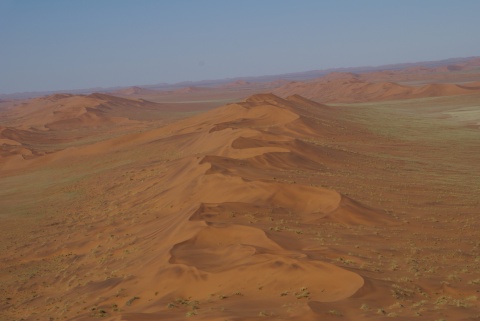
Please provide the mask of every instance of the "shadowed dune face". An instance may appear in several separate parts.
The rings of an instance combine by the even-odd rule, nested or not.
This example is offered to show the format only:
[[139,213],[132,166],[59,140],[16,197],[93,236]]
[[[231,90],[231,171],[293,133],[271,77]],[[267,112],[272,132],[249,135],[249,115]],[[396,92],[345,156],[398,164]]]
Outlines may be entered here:
[[[411,247],[400,253],[411,236],[401,236],[404,222],[381,209],[366,205],[355,197],[330,187],[336,179],[361,191],[392,177],[402,177],[391,169],[408,162],[403,158],[394,161],[381,153],[391,139],[378,138],[372,132],[350,121],[342,109],[320,104],[295,94],[284,99],[272,94],[257,94],[247,99],[165,125],[58,151],[13,164],[3,173],[5,180],[1,194],[14,201],[1,203],[14,213],[41,213],[40,227],[29,227],[32,233],[20,240],[18,236],[23,227],[12,224],[5,236],[4,264],[0,266],[1,291],[13,299],[1,306],[9,319],[56,318],[71,320],[92,320],[100,317],[109,320],[183,320],[188,317],[204,320],[335,320],[341,318],[365,320],[387,318],[381,310],[400,311],[409,303],[408,316],[420,311],[413,303],[438,294],[436,279],[425,282],[413,276],[424,272],[425,263],[417,257],[406,257],[418,249]],[[30,132],[2,128],[2,139],[16,141],[27,139]],[[403,195],[393,188],[385,192],[394,202],[404,202]],[[391,279],[398,268],[408,270],[408,280]],[[13,204],[28,194],[39,203]],[[107,113],[111,110],[103,103],[95,108]],[[104,101],[108,97],[96,94],[89,98]],[[370,170],[364,176],[356,170],[362,166]],[[129,102],[119,98],[117,105],[128,107]],[[387,241],[402,243],[393,249]],[[354,183],[345,177],[356,176]],[[410,184],[411,188],[423,189],[418,185]],[[372,198],[379,198],[380,193],[373,193]],[[401,242],[389,239],[403,237]]]

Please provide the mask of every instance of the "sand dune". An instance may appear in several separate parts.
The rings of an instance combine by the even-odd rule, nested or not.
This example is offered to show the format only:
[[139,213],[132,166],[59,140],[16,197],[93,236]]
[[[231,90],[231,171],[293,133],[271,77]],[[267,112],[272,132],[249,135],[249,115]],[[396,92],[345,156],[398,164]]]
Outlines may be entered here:
[[480,81],[476,81],[476,82],[465,83],[465,84],[460,85],[460,87],[475,88],[477,89],[480,88]]
[[223,88],[236,88],[247,87],[252,85],[253,84],[249,82],[244,80],[236,80],[238,81],[229,82],[218,87]]
[[143,104],[139,101],[129,101],[117,97],[101,94],[92,94],[87,96],[63,94],[49,96],[33,99],[13,109],[11,118],[17,119],[15,123],[25,129],[33,128],[38,129],[59,129],[67,127],[99,126],[127,121],[127,119],[108,112],[115,108],[135,108]]
[[175,106],[150,102],[142,99],[129,99],[98,93],[86,95],[59,94],[27,100],[10,108],[3,113],[4,122],[7,126],[1,127],[0,136],[1,141],[0,150],[0,164],[6,168],[8,162],[14,166],[29,166],[21,162],[25,159],[31,159],[58,151],[77,144],[85,144],[81,141],[90,142],[100,139],[97,137],[119,135],[123,131],[132,130],[136,127],[145,126],[140,122],[147,122],[169,112],[177,110]]
[[[291,146],[266,146],[262,148],[241,148],[235,140],[239,138],[254,137],[262,134],[265,140],[271,143],[279,140],[286,139],[293,142],[291,136],[308,138],[317,135],[322,135],[333,130],[336,125],[336,111],[329,107],[306,99],[299,96],[294,96],[283,99],[272,94],[258,94],[250,97],[243,102],[230,104],[192,118],[145,133],[128,135],[94,144],[78,149],[70,149],[63,152],[58,152],[38,161],[43,162],[50,160],[63,160],[71,155],[92,155],[100,151],[107,153],[156,140],[160,136],[173,133],[184,136],[190,136],[191,140],[176,143],[179,149],[187,149],[194,153],[204,153],[210,150],[220,156],[233,156],[237,158],[245,158],[258,156],[268,152],[287,152]],[[111,104],[100,104],[97,108],[102,111],[118,113],[118,110],[132,108],[130,101],[113,96]],[[311,121],[311,112],[322,114],[322,126],[319,127]],[[92,99],[104,101],[111,96],[100,94],[94,94],[86,97]],[[31,166],[31,163],[15,162],[9,162],[14,168]],[[36,130],[31,137],[36,136],[39,141],[46,140],[41,135],[41,131]],[[308,152],[300,152],[300,157],[315,158],[316,153],[312,153],[307,157]],[[79,120],[63,121],[67,124]],[[175,137],[170,137],[168,141],[174,141]]]
[[[312,300],[324,302],[340,300],[353,295],[363,284],[363,279],[357,275],[329,264],[304,259],[297,253],[285,250],[267,237],[263,231],[245,226],[231,225],[227,227],[207,227],[201,231],[193,238],[174,246],[171,251],[172,257],[169,263],[193,266],[208,273],[210,281],[215,282],[215,278],[227,280],[227,286],[231,288],[242,288],[245,293],[256,291],[259,280],[265,289],[262,295],[263,300],[275,300],[283,290],[291,288],[296,284],[302,284],[307,285],[311,288],[321,288],[322,290],[312,295]],[[208,297],[208,292],[203,295]],[[338,278],[338,282],[332,280]]]
[[190,87],[185,87],[174,90],[173,91],[174,94],[187,94],[192,93],[206,91],[210,89],[208,88],[193,86],[188,86]]
[[[335,302],[350,298],[364,286],[364,278],[359,274],[321,260],[310,258],[303,245],[295,246],[295,232],[283,232],[283,241],[275,240],[268,225],[252,225],[246,218],[270,222],[288,219],[311,225],[328,222],[347,225],[379,226],[396,222],[384,212],[366,207],[331,189],[285,181],[285,173],[294,170],[320,171],[341,161],[325,147],[304,140],[315,135],[320,136],[325,130],[308,119],[315,113],[330,121],[336,118],[336,110],[296,95],[283,99],[272,94],[258,94],[250,97],[243,102],[231,104],[148,132],[129,135],[83,147],[68,149],[45,157],[51,166],[89,155],[97,158],[114,152],[118,154],[132,149],[155,151],[175,149],[186,153],[170,161],[162,161],[160,174],[144,176],[141,180],[131,179],[127,190],[121,175],[115,175],[105,201],[127,212],[146,207],[158,209],[155,218],[123,227],[109,224],[96,227],[96,233],[115,233],[111,229],[121,228],[125,234],[133,237],[136,250],[117,259],[126,248],[124,242],[99,244],[80,231],[70,233],[65,248],[58,246],[31,248],[29,254],[33,260],[48,259],[66,251],[75,251],[76,255],[85,256],[80,266],[73,262],[68,270],[84,271],[93,268],[97,261],[86,254],[95,246],[106,255],[112,255],[112,260],[102,262],[106,270],[123,272],[106,280],[92,278],[86,285],[66,278],[55,281],[54,287],[62,290],[49,296],[58,300],[74,301],[79,297],[100,309],[106,309],[120,299],[129,302],[120,289],[128,288],[128,295],[135,295],[135,303],[122,303],[117,320],[147,320],[164,317],[174,320],[186,317],[182,305],[193,300],[195,305],[221,306],[227,297],[232,297],[230,309],[242,314],[245,321],[258,318],[259,309],[304,320],[316,319],[317,313],[308,305],[317,302]],[[79,315],[74,320],[87,320],[98,310],[85,312],[81,306],[70,308]],[[295,307],[288,314],[278,303],[278,298]],[[105,96],[96,94],[87,98],[105,100]],[[45,282],[53,282],[54,276],[46,275]],[[31,304],[39,309],[50,308],[49,304],[45,307]],[[284,247],[285,238],[290,239],[289,246]],[[193,314],[202,312],[193,307]],[[205,309],[205,318],[212,319]],[[69,96],[60,99],[73,99]]]
[[431,84],[423,86],[412,92],[411,95],[413,97],[432,97],[443,96],[458,95],[476,93],[480,92],[480,87],[477,87],[475,82],[470,84],[461,85],[451,84]]
[[132,86],[134,87],[130,87],[119,90],[114,91],[109,93],[110,94],[118,96],[137,96],[152,95],[160,93],[158,91],[140,87],[136,86]]
[[378,101],[443,96],[470,94],[480,92],[475,83],[459,85],[453,84],[430,84],[419,87],[415,87],[402,85],[392,82],[370,82],[362,79],[359,75],[348,73],[334,73],[315,81],[307,82],[292,82],[274,90],[273,92],[278,95],[284,97],[297,94],[316,101],[323,102],[355,102]]
[[[197,137],[187,138],[186,144],[196,146],[195,153],[205,155],[200,158],[184,159],[177,166],[179,171],[171,169],[162,179],[166,193],[162,197],[172,193],[178,199],[180,191],[187,193],[189,205],[198,204],[195,209],[184,212],[191,222],[198,222],[188,238],[173,245],[170,250],[169,263],[161,276],[170,278],[171,286],[182,289],[183,296],[192,296],[201,301],[211,297],[211,293],[219,290],[230,293],[237,291],[243,295],[248,296],[262,289],[258,297],[267,305],[284,292],[298,300],[299,295],[307,295],[317,302],[332,302],[350,297],[363,286],[363,278],[356,274],[318,260],[309,260],[301,250],[286,249],[271,239],[262,229],[237,224],[221,218],[231,211],[247,211],[254,208],[260,213],[275,208],[275,212],[292,213],[300,220],[311,222],[324,218],[347,224],[382,224],[391,220],[383,213],[365,208],[355,202],[346,200],[337,192],[323,188],[277,182],[272,178],[254,176],[269,166],[271,170],[278,170],[273,160],[265,155],[296,154],[288,146],[299,148],[291,131],[286,130],[283,137],[270,141],[268,132],[281,130],[291,124],[300,124],[302,116],[294,112],[297,106],[291,102],[270,94],[254,95],[242,103],[232,104],[184,122],[203,124],[203,131],[207,136],[199,141]],[[230,119],[219,126],[213,122],[205,125],[204,119],[217,119]],[[271,122],[267,128],[263,120],[270,116]],[[192,126],[187,131],[198,133],[198,127]],[[263,164],[257,168],[259,157],[263,157]],[[315,164],[315,160],[305,159],[306,163]],[[181,281],[182,287],[174,285]],[[297,168],[305,163],[298,162]]]

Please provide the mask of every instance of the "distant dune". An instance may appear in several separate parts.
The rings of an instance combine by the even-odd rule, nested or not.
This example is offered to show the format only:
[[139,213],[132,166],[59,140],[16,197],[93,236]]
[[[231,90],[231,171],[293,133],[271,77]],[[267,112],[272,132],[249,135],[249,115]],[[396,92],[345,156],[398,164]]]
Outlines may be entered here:
[[378,101],[426,97],[459,95],[476,93],[480,92],[477,83],[473,83],[460,85],[454,84],[430,84],[418,87],[402,85],[392,82],[371,82],[363,80],[359,75],[348,73],[335,73],[314,81],[306,82],[292,82],[273,90],[274,93],[284,97],[295,94],[320,102],[355,102]]
[[132,86],[134,87],[130,87],[123,89],[110,92],[110,94],[120,96],[134,96],[139,95],[137,96],[158,94],[158,91],[144,88],[136,86]]
[[219,86],[221,88],[235,88],[248,86],[252,84],[252,83],[249,82],[244,80],[238,80],[236,81],[227,83]]
[[480,81],[476,81],[476,82],[465,83],[461,85],[458,86],[460,87],[466,87],[468,89],[480,89]]
[[135,100],[123,98],[105,94],[95,93],[94,94],[86,95],[59,94],[37,98],[27,101],[11,110],[9,118],[14,119],[13,126],[18,126],[24,129],[34,128],[37,129],[63,129],[67,128],[101,126],[115,124],[130,121],[129,118],[134,118],[134,114],[140,109],[143,111],[163,107],[162,105],[142,100]]
[[170,112],[175,110],[175,106],[155,103],[139,99],[128,99],[105,94],[95,93],[88,95],[58,94],[28,100],[9,108],[5,111],[3,116],[5,125],[0,128],[0,164],[7,162],[12,163],[39,157],[65,148],[68,144],[90,136],[93,140],[97,134],[111,135],[124,127],[135,126],[139,119],[144,120],[149,113]]
[[[427,97],[446,96],[467,94],[476,93],[480,93],[480,88],[475,87],[475,83],[471,84],[460,85],[452,84],[429,84],[416,89],[411,92],[411,97]],[[409,96],[404,97],[409,99]]]
[[208,89],[210,88],[191,86],[187,87],[185,87],[174,90],[173,89],[173,93],[178,94],[185,94],[198,92],[210,90]]

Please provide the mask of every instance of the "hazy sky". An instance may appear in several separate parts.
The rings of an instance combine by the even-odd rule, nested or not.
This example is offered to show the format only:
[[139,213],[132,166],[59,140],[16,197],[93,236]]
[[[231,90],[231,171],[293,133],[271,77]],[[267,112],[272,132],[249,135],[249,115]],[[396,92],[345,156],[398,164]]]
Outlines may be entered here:
[[0,0],[0,93],[134,85],[284,73],[336,67],[348,67],[431,60],[480,55],[480,1],[404,0],[342,0],[320,1],[243,0],[239,1],[125,0]]

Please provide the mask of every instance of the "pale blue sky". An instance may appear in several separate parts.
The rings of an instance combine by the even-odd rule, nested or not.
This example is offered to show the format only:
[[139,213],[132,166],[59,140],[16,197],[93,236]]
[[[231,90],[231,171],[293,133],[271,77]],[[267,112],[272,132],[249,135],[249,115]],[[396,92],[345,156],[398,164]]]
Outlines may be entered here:
[[432,60],[480,55],[480,1],[404,0],[350,0],[312,1],[250,0],[235,1],[185,0],[157,1],[149,0],[0,0],[0,93],[87,88],[99,86],[123,86],[284,73],[336,67],[349,67]]

